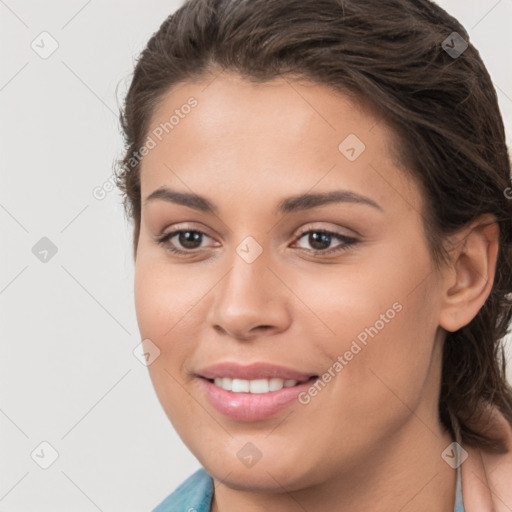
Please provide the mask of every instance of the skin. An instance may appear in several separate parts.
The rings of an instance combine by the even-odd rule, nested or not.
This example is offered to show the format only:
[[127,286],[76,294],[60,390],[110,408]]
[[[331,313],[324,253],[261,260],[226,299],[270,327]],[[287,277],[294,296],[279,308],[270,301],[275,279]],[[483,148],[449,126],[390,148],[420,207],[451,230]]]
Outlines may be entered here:
[[[141,170],[141,199],[162,186],[207,197],[219,209],[216,215],[158,199],[143,205],[135,271],[135,303],[142,340],[148,338],[160,349],[160,355],[148,368],[160,403],[181,438],[215,481],[213,512],[334,510],[367,511],[454,511],[456,472],[440,456],[452,441],[437,417],[442,345],[446,330],[456,330],[474,318],[490,292],[497,250],[497,225],[484,218],[451,237],[451,262],[436,271],[430,256],[423,228],[423,203],[421,191],[389,153],[394,135],[386,124],[353,100],[322,85],[288,78],[256,85],[225,71],[217,77],[180,85],[166,94],[150,122],[155,128],[193,95],[199,103],[143,160]],[[348,349],[361,331],[375,323],[397,301],[403,308],[307,405],[296,403],[268,420],[250,423],[233,420],[217,412],[207,399],[194,372],[211,363],[227,360],[248,364],[258,360],[287,366],[311,374],[323,374]],[[324,192],[347,189],[373,199],[381,208],[342,201],[284,215],[273,212],[281,199],[305,192]],[[304,231],[323,229],[358,239],[358,243],[330,256],[313,253],[314,244]],[[186,255],[175,256],[155,239],[177,228],[206,233]],[[337,148],[349,134],[355,134],[367,147],[352,163]],[[235,250],[250,235],[264,250],[250,265]],[[249,441],[261,452],[261,459],[248,469],[236,454]],[[324,251],[345,244],[334,237],[324,244]],[[167,244],[187,251],[177,235]]]

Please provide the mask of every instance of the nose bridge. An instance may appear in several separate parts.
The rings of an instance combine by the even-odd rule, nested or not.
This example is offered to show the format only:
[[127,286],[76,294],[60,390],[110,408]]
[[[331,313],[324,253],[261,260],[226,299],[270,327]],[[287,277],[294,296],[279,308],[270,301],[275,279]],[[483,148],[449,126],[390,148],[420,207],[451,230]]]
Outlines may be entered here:
[[251,237],[246,237],[236,248],[230,263],[231,269],[215,289],[214,298],[210,319],[212,324],[237,337],[243,337],[250,336],[250,331],[263,325],[267,329],[279,330],[284,328],[289,319],[286,296],[282,287],[272,271],[267,268],[271,263],[269,253]]
[[270,272],[267,267],[269,263],[268,253],[260,246],[255,246],[256,242],[250,239],[246,239],[238,245],[232,259],[231,271],[228,277],[227,291],[227,296],[232,295],[238,299],[248,303],[257,302],[263,302],[268,293],[268,279]]

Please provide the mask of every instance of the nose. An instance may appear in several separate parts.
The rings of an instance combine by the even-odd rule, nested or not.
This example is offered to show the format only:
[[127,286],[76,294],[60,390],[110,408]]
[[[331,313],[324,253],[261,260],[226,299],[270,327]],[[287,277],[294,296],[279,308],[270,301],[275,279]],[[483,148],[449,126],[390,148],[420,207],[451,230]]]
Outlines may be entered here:
[[208,315],[208,322],[219,333],[239,340],[247,341],[258,337],[272,335],[282,332],[288,328],[291,317],[289,307],[290,293],[276,275],[276,269],[269,269],[267,259],[262,255],[253,262],[249,263],[235,253],[231,269],[214,289],[214,299]]

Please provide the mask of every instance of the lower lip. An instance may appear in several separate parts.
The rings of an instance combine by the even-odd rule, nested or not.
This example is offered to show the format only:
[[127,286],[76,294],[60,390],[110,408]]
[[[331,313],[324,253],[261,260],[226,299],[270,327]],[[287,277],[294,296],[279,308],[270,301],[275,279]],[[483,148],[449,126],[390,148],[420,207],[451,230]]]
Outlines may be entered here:
[[313,376],[311,379],[295,386],[289,387],[284,387],[280,390],[261,394],[244,392],[238,393],[225,390],[204,378],[200,378],[201,383],[205,390],[208,398],[213,406],[220,412],[225,415],[234,419],[245,421],[255,421],[267,419],[275,415],[292,404],[297,398],[300,393],[308,389],[317,378]]

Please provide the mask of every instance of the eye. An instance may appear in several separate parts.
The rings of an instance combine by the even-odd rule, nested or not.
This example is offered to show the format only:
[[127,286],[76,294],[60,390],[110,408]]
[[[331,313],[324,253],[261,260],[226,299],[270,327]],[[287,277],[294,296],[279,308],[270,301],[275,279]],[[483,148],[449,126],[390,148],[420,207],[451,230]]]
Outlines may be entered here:
[[[322,229],[311,229],[301,233],[294,241],[299,243],[303,238],[307,244],[311,244],[312,250],[305,247],[298,247],[318,255],[329,255],[348,250],[359,241],[355,238],[351,237],[335,232]],[[167,250],[175,254],[182,255],[190,255],[196,250],[204,247],[202,243],[205,237],[210,238],[207,234],[199,230],[187,229],[180,229],[164,234],[155,240]],[[337,240],[341,243],[336,247],[330,248],[333,240]],[[178,244],[181,248],[177,247]]]
[[[204,237],[211,238],[202,231],[187,229],[182,229],[180,230],[176,230],[157,238],[157,242],[173,253],[178,254],[187,254],[196,249],[200,249]],[[176,248],[176,243],[178,243],[183,249]],[[176,238],[176,242],[172,243],[172,238]]]
[[[335,232],[321,229],[311,229],[304,232],[295,240],[300,241],[305,238],[307,244],[309,244],[312,248],[311,252],[322,255],[325,254],[332,254],[347,250],[349,249],[359,241],[355,238],[351,237]],[[333,239],[341,242],[337,247],[329,248],[333,240]],[[304,250],[308,248],[300,247]]]

